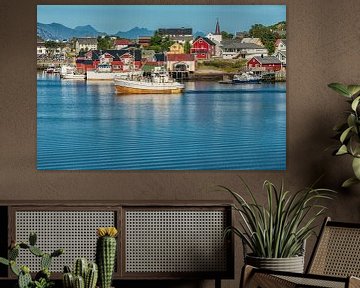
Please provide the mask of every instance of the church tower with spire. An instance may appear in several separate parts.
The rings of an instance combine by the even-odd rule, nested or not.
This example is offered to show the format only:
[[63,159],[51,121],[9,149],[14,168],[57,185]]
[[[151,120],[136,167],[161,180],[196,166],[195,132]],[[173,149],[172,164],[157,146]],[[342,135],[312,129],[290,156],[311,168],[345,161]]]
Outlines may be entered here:
[[214,35],[221,35],[221,32],[218,17],[217,19],[216,26]]
[[207,39],[208,38],[213,41],[216,42],[220,43],[222,41],[222,37],[220,27],[219,20],[217,17],[216,22],[215,32],[214,33],[210,33],[207,35]]
[[221,45],[222,37],[220,27],[219,20],[217,17],[216,22],[215,33],[208,33],[206,37],[215,43],[216,47],[215,48],[215,55],[219,57],[221,56],[222,52],[220,47]]

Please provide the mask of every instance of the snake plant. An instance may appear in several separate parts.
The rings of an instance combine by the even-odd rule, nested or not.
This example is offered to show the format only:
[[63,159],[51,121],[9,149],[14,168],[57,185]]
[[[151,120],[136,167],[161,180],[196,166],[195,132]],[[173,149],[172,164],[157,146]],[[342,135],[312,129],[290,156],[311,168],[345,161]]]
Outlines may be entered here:
[[323,189],[305,188],[294,193],[285,190],[283,185],[278,189],[275,185],[268,181],[264,181],[264,188],[267,194],[267,201],[266,205],[260,204],[247,184],[241,179],[244,185],[245,192],[250,197],[251,201],[247,201],[243,196],[231,189],[224,186],[218,186],[223,190],[229,192],[234,198],[236,203],[232,206],[240,215],[239,227],[232,226],[226,229],[226,234],[232,232],[241,238],[244,244],[248,246],[252,253],[252,256],[270,258],[285,258],[297,256],[302,254],[304,241],[312,235],[316,226],[316,221],[324,212],[326,207],[318,204],[318,200],[331,199],[334,191],[327,189]]

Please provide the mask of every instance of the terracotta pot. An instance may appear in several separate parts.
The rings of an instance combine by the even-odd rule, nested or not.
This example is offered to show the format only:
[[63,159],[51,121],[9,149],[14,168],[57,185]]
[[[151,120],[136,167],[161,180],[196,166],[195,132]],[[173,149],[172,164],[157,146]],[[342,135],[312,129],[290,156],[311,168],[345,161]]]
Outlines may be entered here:
[[269,258],[257,257],[249,255],[246,255],[245,259],[245,263],[252,266],[260,268],[272,270],[277,271],[282,271],[302,273],[304,272],[304,256],[298,256],[286,258]]

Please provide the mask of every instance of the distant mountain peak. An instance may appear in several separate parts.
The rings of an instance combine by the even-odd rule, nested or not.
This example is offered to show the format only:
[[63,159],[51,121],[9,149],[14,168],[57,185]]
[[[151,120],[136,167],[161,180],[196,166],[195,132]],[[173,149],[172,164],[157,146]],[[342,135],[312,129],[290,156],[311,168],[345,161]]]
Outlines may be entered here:
[[107,33],[100,32],[98,31],[90,25],[78,26],[73,29],[58,23],[45,24],[37,22],[37,35],[46,40],[57,40],[70,39],[76,37],[96,37],[100,35],[104,35]]
[[120,31],[115,34],[117,36],[122,38],[131,39],[136,39],[140,36],[153,36],[155,32],[146,28],[142,28],[135,26],[137,27],[131,28],[130,30],[123,32],[125,31]]

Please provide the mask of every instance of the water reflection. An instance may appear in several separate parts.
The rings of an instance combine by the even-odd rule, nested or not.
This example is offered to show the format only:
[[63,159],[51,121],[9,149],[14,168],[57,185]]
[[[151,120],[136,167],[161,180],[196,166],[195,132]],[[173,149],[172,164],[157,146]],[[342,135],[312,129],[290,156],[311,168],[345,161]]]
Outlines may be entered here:
[[284,84],[220,85],[215,82],[187,82],[185,94],[116,95],[113,82],[75,81],[63,81],[59,77],[40,74],[38,78],[38,169],[204,169],[234,169],[238,170],[251,169],[285,169],[286,157],[286,100]]

